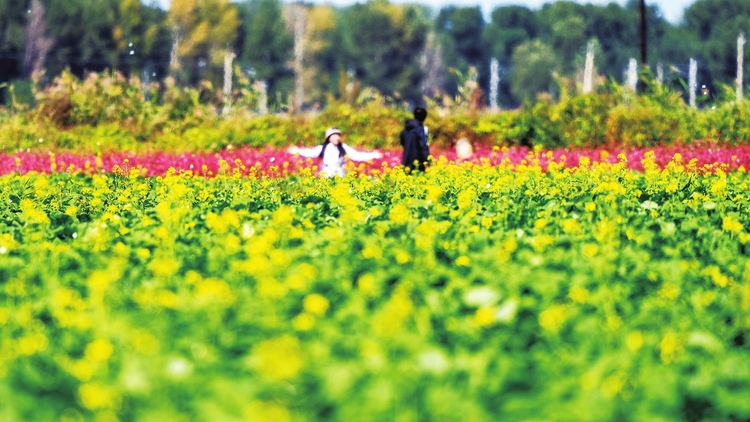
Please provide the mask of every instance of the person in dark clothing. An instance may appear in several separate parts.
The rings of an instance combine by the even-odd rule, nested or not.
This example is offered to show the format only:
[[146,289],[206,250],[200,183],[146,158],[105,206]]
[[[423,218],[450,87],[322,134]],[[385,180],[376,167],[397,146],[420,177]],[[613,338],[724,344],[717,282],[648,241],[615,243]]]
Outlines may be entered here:
[[427,127],[424,126],[424,121],[428,115],[424,108],[416,108],[414,111],[414,118],[406,121],[405,126],[400,135],[400,141],[404,150],[403,153],[402,164],[413,172],[416,168],[424,172],[430,154],[429,150],[428,133]]

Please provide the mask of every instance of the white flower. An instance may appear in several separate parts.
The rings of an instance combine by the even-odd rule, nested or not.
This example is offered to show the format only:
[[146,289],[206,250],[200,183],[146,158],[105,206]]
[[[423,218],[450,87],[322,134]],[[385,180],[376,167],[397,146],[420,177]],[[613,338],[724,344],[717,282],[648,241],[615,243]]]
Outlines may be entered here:
[[422,353],[419,358],[419,365],[423,370],[437,374],[445,372],[449,368],[449,363],[444,355],[441,351],[437,350],[433,350]]
[[509,299],[499,307],[495,315],[496,320],[499,322],[509,323],[513,321],[515,318],[518,307],[518,299]]
[[181,357],[171,358],[167,363],[167,374],[174,378],[183,378],[189,375],[192,371],[192,364],[185,359]]
[[470,306],[483,307],[492,305],[498,301],[501,295],[494,289],[488,286],[474,288],[469,290],[463,295],[463,299],[466,304]]

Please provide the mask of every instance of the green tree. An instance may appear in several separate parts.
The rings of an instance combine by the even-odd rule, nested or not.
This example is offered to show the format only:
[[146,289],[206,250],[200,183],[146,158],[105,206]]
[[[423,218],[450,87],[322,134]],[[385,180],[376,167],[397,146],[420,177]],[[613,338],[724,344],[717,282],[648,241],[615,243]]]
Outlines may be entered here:
[[120,0],[116,18],[115,17],[116,24],[113,29],[112,35],[116,48],[115,62],[114,67],[119,70],[124,70],[129,74],[134,67],[140,67],[140,63],[136,63],[134,58],[136,51],[142,49],[143,37],[143,7],[140,0]]
[[342,26],[338,24],[341,13],[329,5],[311,6],[308,16],[307,31],[305,35],[304,80],[307,87],[307,102],[321,104],[326,93],[332,93],[336,91],[338,84],[337,78],[341,70],[345,65],[342,55]]
[[243,28],[245,33],[240,62],[253,69],[255,78],[266,81],[268,85],[268,91],[272,94],[269,99],[278,106],[285,102],[293,87],[293,73],[289,65],[292,59],[294,40],[292,35],[288,30],[283,19],[281,3],[277,0],[251,0],[241,6],[243,11]]
[[[478,70],[480,86],[486,90],[489,79],[489,52],[483,40],[483,35],[485,24],[481,9],[477,7],[463,7],[449,6],[441,9],[436,20],[436,31],[444,49],[444,62],[447,67],[456,69],[462,73],[466,73],[471,66]],[[455,93],[457,89],[456,79],[448,81],[452,86],[445,87],[448,93]]]
[[538,20],[535,12],[525,7],[519,6],[503,6],[493,10],[490,23],[485,28],[483,36],[484,43],[489,47],[489,53],[491,57],[497,59],[501,68],[501,79],[499,89],[499,99],[501,104],[512,106],[517,105],[520,101],[512,95],[510,80],[506,77],[512,62],[512,55],[518,46],[536,37],[538,30]]
[[220,80],[223,70],[223,61],[226,50],[232,48],[237,36],[237,31],[240,23],[236,7],[227,0],[172,0],[169,15],[169,21],[173,29],[173,48],[171,64],[172,69],[181,81],[186,81],[194,85],[200,81],[206,79],[216,83]]
[[158,7],[152,6],[146,6],[143,10],[141,30],[143,30],[140,43],[136,49],[135,60],[145,72],[149,72],[148,78],[153,77],[159,79],[165,77],[169,71],[170,54],[172,46],[172,31],[168,24],[168,16],[167,12]]
[[736,77],[737,63],[737,38],[741,31],[746,34],[750,34],[750,1],[744,0],[698,0],[685,10],[684,21],[684,30],[695,35],[697,42],[695,56],[699,61],[699,70],[707,71],[700,76],[707,85],[714,85],[718,83],[731,84]]
[[550,45],[558,55],[560,71],[563,75],[568,76],[575,73],[579,62],[578,57],[585,55],[586,45],[592,34],[587,27],[587,15],[585,7],[571,1],[561,1],[545,4],[539,12],[539,20],[541,24],[541,38]]
[[515,50],[512,57],[513,69],[511,74],[512,90],[515,97],[523,101],[531,100],[539,93],[553,91],[554,79],[553,74],[559,66],[559,60],[553,48],[538,39],[534,39],[518,46]]
[[422,71],[420,64],[420,56],[424,48],[427,36],[428,22],[421,9],[415,6],[400,6],[391,4],[383,0],[379,0],[352,6],[343,13],[344,28],[343,37],[346,69],[354,71],[355,77],[365,85],[373,87],[385,94],[398,96],[410,100],[418,100],[422,97],[420,86]]
[[26,24],[27,6],[24,1],[14,0],[0,0],[0,83],[6,82],[20,76],[24,49],[24,29]]
[[49,75],[57,75],[68,66],[74,74],[81,76],[87,71],[102,71],[116,66],[118,54],[117,44],[114,31],[118,24],[118,18],[120,7],[120,0],[44,0],[47,11],[47,25],[49,33],[54,40],[54,48],[50,51],[47,68]]
[[490,55],[498,60],[501,64],[508,65],[510,64],[513,52],[517,46],[524,42],[536,37],[538,30],[538,25],[537,18],[534,12],[528,8],[521,6],[503,6],[493,10],[490,23],[486,26],[483,37],[485,42],[490,45]]

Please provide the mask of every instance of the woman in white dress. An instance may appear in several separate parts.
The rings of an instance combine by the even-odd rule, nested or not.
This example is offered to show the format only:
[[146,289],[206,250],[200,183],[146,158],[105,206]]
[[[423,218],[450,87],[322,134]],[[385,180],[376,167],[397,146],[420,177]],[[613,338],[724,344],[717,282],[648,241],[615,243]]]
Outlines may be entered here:
[[366,161],[381,158],[382,154],[377,151],[368,152],[362,151],[358,151],[342,142],[341,143],[342,133],[338,128],[333,127],[326,130],[324,143],[315,147],[309,148],[300,148],[296,146],[289,147],[287,152],[309,158],[321,158],[322,162],[320,173],[323,177],[345,176],[344,162],[347,157],[354,161]]

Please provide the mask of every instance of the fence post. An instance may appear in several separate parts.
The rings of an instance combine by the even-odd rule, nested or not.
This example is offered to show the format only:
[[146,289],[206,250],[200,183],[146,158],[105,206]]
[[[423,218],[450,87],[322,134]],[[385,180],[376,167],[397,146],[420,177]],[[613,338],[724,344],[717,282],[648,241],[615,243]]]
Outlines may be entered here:
[[591,40],[588,44],[587,49],[584,72],[583,91],[584,94],[590,94],[593,90],[594,56],[594,44]]
[[235,57],[235,53],[229,50],[225,51],[224,64],[224,79],[223,88],[224,106],[222,112],[223,115],[227,115],[230,110],[231,101],[232,83],[232,78],[233,74],[232,69],[232,64]]
[[689,64],[689,103],[691,108],[696,108],[696,98],[697,76],[697,61],[691,57]]
[[499,63],[496,58],[492,58],[490,65],[490,107],[492,111],[497,111],[499,107],[498,105],[499,87],[500,78],[499,75]]
[[740,33],[738,37],[737,46],[737,66],[736,89],[736,99],[737,103],[741,103],[743,100],[743,73],[744,51],[745,38],[744,33]]

